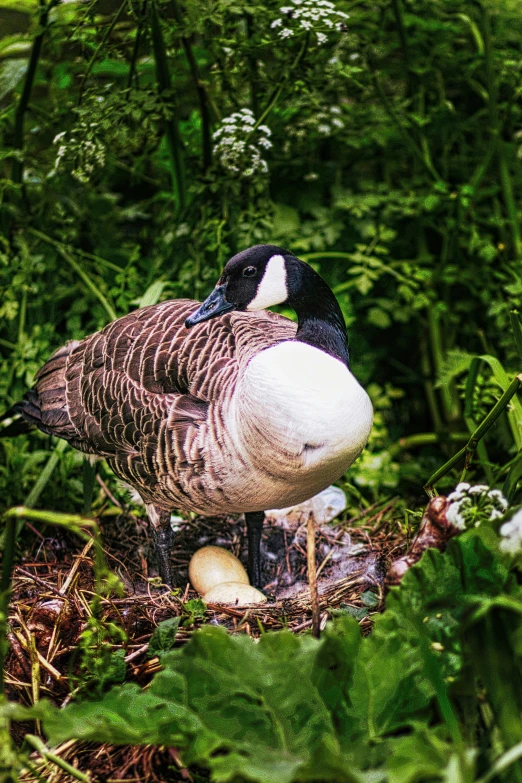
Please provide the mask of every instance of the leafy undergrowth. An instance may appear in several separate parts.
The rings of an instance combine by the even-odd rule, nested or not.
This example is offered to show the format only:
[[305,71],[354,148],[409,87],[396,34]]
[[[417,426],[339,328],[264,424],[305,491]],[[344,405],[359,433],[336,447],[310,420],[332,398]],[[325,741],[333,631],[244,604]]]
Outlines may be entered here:
[[342,783],[386,783],[522,781],[522,687],[522,590],[518,582],[517,560],[501,549],[495,523],[471,529],[450,543],[445,554],[431,549],[405,576],[400,587],[390,589],[384,612],[376,620],[372,635],[362,638],[357,622],[340,609],[320,640],[284,631],[263,634],[257,642],[247,636],[230,636],[223,628],[203,626],[183,648],[162,655],[163,667],[144,690],[134,682],[116,686],[97,700],[73,702],[61,710],[43,700],[29,710],[13,704],[7,709],[14,720],[40,719],[51,746],[72,739],[129,745],[151,744],[175,747],[185,765],[209,769],[211,780],[286,783],[294,781],[338,781]]

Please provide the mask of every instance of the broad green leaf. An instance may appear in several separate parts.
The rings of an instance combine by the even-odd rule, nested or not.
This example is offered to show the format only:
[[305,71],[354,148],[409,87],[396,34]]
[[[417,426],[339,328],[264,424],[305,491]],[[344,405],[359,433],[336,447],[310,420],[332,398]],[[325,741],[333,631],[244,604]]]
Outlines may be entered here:
[[145,292],[136,303],[139,308],[145,307],[151,305],[157,304],[167,283],[162,280],[157,280],[149,286]]
[[4,99],[11,91],[15,89],[25,76],[29,62],[25,59],[10,59],[4,62],[0,67],[0,101]]

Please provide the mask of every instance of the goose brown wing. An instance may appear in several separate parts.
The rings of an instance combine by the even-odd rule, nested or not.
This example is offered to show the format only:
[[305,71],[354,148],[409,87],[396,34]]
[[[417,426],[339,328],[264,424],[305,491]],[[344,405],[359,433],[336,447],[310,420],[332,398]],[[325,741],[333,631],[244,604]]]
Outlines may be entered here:
[[167,427],[182,447],[188,429],[205,420],[209,405],[232,394],[240,368],[255,353],[279,341],[293,338],[296,327],[292,322],[269,312],[251,313],[230,313],[187,330],[184,325],[186,318],[200,303],[189,300],[174,300],[138,310],[113,322],[97,333],[56,353],[39,373],[31,404],[38,410],[42,408],[42,398],[55,407],[52,415],[40,416],[37,426],[60,437],[64,437],[80,450],[111,458],[117,457],[137,460],[132,470],[153,472],[160,441]]

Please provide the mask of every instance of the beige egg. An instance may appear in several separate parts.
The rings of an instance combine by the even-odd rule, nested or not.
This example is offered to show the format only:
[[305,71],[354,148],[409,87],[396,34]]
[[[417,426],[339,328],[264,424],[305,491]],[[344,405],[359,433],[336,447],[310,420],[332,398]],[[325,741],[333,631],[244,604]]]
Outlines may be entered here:
[[195,590],[202,595],[206,593],[216,585],[225,582],[235,582],[249,585],[249,579],[245,569],[239,560],[230,552],[223,548],[215,546],[205,546],[194,553],[189,565],[189,579]]
[[225,582],[216,585],[203,595],[203,600],[205,603],[228,604],[233,604],[237,606],[242,606],[248,604],[259,604],[267,602],[267,597],[261,592],[252,586],[248,584],[237,582]]

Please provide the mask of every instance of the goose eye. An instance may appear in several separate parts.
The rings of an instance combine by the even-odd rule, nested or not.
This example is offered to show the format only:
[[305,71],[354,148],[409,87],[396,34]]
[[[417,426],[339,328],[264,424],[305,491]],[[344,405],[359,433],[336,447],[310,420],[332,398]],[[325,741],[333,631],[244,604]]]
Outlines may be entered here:
[[250,266],[243,269],[243,273],[242,273],[244,277],[252,277],[256,275],[256,268],[252,266]]

